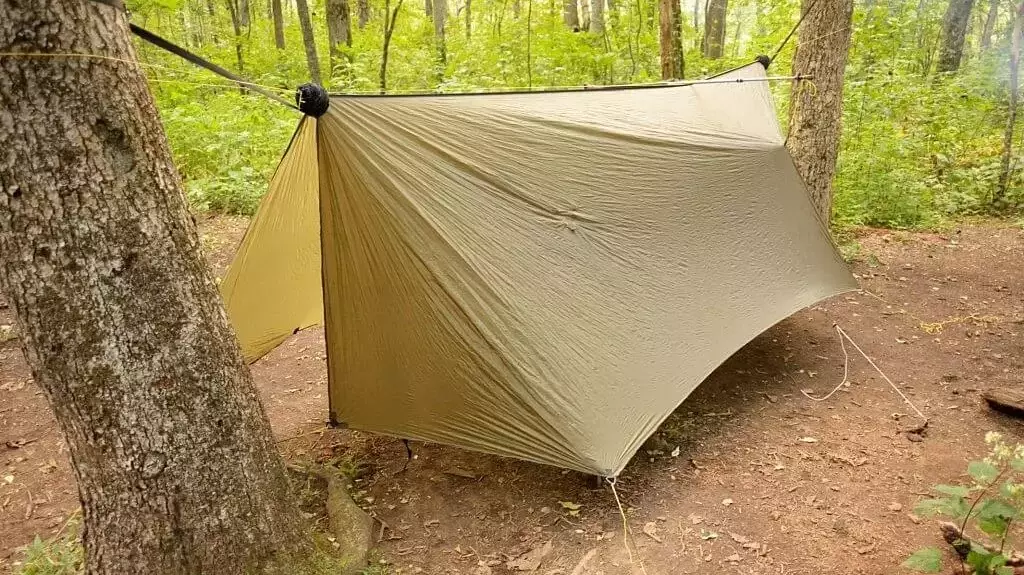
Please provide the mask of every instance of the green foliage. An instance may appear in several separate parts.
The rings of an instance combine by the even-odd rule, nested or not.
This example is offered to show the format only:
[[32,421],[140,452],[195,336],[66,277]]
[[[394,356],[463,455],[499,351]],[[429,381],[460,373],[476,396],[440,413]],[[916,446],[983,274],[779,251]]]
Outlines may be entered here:
[[[943,515],[954,519],[966,538],[967,529],[974,526],[981,535],[972,539],[969,549],[965,541],[955,542],[953,546],[962,546],[966,554],[965,563],[971,567],[976,575],[1012,575],[1013,569],[1006,566],[1010,553],[1007,544],[1016,521],[1024,517],[1024,483],[1020,475],[1024,468],[1024,444],[1009,446],[998,433],[988,433],[985,440],[992,448],[986,459],[970,462],[967,470],[972,482],[968,485],[937,485],[932,489],[946,497],[922,500],[914,509],[921,516]],[[927,573],[941,572],[941,553],[937,548],[929,547],[916,552],[903,563],[904,567]]]
[[38,535],[34,541],[22,549],[22,555],[14,564],[14,575],[77,575],[84,573],[83,550],[78,535],[78,520],[77,515],[70,518],[60,534],[51,539],[43,541]]

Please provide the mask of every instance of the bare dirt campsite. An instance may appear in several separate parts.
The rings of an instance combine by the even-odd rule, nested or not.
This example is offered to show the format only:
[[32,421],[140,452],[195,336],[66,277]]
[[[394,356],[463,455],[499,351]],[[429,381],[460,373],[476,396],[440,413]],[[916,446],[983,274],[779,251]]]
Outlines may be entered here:
[[[936,485],[964,482],[967,462],[985,455],[985,432],[1000,431],[1013,443],[1024,440],[1023,423],[990,410],[980,396],[990,389],[1021,389],[1024,379],[1024,231],[1018,226],[979,223],[932,234],[863,229],[857,233],[854,269],[862,290],[837,297],[791,317],[756,338],[722,366],[689,397],[629,465],[616,484],[636,548],[631,558],[625,547],[622,520],[611,491],[577,473],[435,445],[413,444],[414,460],[408,461],[401,441],[345,430],[327,430],[324,346],[320,329],[303,331],[252,367],[282,453],[289,462],[336,460],[354,478],[353,497],[378,520],[370,573],[608,575],[628,574],[725,573],[735,574],[903,573],[900,563],[917,548],[941,543],[935,520],[914,516],[912,507]],[[79,502],[62,435],[21,354],[17,334],[6,327],[0,350],[0,564],[9,571],[20,558],[19,549],[37,536],[46,539],[65,529]],[[216,218],[201,224],[206,251],[218,275],[229,261],[246,223],[241,218]],[[841,326],[930,420],[924,433],[912,409],[850,345],[848,384],[826,401],[810,401],[800,390],[822,397],[841,381],[845,362],[833,324]],[[307,511],[324,521],[314,485],[309,485]],[[0,326],[14,323],[6,303],[0,303]]]

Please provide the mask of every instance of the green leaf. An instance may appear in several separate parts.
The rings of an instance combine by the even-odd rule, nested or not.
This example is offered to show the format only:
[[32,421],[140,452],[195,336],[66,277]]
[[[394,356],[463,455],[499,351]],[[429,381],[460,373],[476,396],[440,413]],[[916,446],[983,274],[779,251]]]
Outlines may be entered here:
[[1015,571],[1013,567],[1002,566],[998,567],[994,570],[995,575],[1014,575],[1014,571]]
[[991,499],[983,502],[979,507],[977,513],[977,520],[978,526],[982,531],[991,536],[996,538],[1000,538],[1004,536],[1009,526],[1010,520],[1018,515],[1017,510],[1013,507],[1000,500]]
[[983,461],[972,461],[968,466],[968,472],[978,483],[987,485],[993,481],[999,474],[999,470],[993,464]]
[[993,553],[986,551],[981,551],[976,548],[970,551],[966,559],[967,564],[973,567],[977,573],[989,573],[991,570],[991,565],[996,557],[1001,555],[997,553]]
[[938,548],[934,547],[929,547],[918,550],[902,563],[903,567],[925,573],[939,573],[942,568],[941,560],[942,554]]
[[966,487],[940,484],[933,487],[933,490],[939,493],[955,497],[966,498],[969,494],[969,489]]

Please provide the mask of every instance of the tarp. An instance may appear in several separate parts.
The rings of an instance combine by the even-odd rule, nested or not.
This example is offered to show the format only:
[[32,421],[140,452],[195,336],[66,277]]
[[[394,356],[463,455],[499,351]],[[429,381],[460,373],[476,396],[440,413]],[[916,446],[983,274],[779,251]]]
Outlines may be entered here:
[[[227,307],[248,359],[256,359],[295,330],[317,321],[324,306],[331,418],[359,430],[452,445],[607,476],[616,476],[663,420],[721,363],[759,333],[803,307],[857,286],[812,206],[782,139],[766,81],[577,92],[397,97],[334,97],[325,116],[304,120],[223,286]],[[758,80],[765,69],[756,63],[726,77]]]

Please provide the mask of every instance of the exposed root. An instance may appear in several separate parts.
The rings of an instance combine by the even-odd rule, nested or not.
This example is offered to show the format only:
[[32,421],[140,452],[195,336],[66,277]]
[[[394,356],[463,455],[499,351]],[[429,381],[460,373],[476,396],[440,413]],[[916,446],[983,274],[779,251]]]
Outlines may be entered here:
[[324,481],[327,487],[326,507],[330,532],[334,539],[333,544],[337,551],[345,561],[346,566],[343,575],[360,573],[367,563],[369,551],[373,543],[373,519],[368,515],[352,500],[347,488],[347,479],[341,471],[332,466],[304,466],[289,464],[288,468],[293,471],[316,477]]

